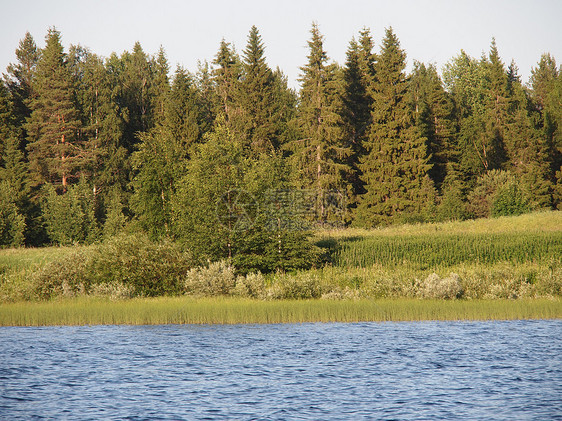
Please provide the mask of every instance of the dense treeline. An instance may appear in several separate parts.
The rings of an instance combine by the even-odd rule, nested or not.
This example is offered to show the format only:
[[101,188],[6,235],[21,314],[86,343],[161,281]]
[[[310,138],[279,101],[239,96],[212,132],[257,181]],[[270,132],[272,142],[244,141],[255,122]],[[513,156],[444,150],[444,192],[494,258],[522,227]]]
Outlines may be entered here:
[[[406,73],[406,55],[392,29],[388,29],[378,49],[368,29],[364,29],[350,43],[343,66],[329,61],[318,26],[312,25],[307,62],[302,66],[299,92],[289,88],[284,74],[267,66],[264,44],[256,27],[251,27],[246,47],[240,54],[224,39],[211,63],[202,63],[194,74],[178,66],[172,73],[163,48],[153,56],[146,54],[138,42],[130,52],[103,58],[78,45],[64,52],[59,31],[50,28],[42,50],[27,32],[16,50],[17,62],[9,66],[0,85],[0,246],[89,243],[126,231],[143,231],[154,239],[170,238],[184,243],[200,259],[232,258],[239,268],[270,270],[306,267],[315,252],[305,243],[306,234],[286,221],[305,220],[299,227],[337,223],[368,227],[405,222],[438,221],[513,214],[562,206],[562,72],[551,55],[544,54],[534,69],[528,86],[522,83],[514,63],[506,67],[493,40],[489,53],[476,60],[463,51],[448,62],[440,76],[435,66],[416,62],[410,74]],[[250,223],[239,230],[240,214],[231,214],[237,204]],[[240,204],[242,192],[258,205],[248,214],[249,199]]]

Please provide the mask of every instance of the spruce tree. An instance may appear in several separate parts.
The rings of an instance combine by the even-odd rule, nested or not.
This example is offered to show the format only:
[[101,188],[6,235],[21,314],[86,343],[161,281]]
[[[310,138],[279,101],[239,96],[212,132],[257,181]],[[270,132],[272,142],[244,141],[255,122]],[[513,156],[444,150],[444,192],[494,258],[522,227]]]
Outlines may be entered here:
[[532,88],[532,97],[536,108],[539,112],[543,112],[548,102],[548,97],[552,89],[558,75],[558,70],[555,59],[549,53],[545,53],[541,57],[537,67],[533,68],[531,71],[530,83]]
[[35,96],[30,105],[32,112],[25,125],[28,135],[28,143],[27,147],[30,169],[35,185],[51,182],[56,184],[65,192],[71,181],[77,177],[79,171],[83,165],[83,145],[79,136],[81,125],[79,113],[75,101],[75,95],[73,81],[68,67],[59,32],[55,28],[50,28],[46,37],[46,46],[38,63],[34,85]]
[[300,138],[289,145],[294,152],[292,160],[296,170],[296,186],[313,191],[316,197],[315,213],[317,221],[323,223],[334,217],[331,213],[341,211],[341,209],[331,209],[325,205],[324,195],[337,191],[345,197],[347,196],[346,183],[350,169],[347,161],[352,149],[345,142],[342,114],[342,91],[343,83],[340,70],[335,64],[327,64],[328,58],[323,48],[323,37],[314,23],[311,31],[312,37],[308,43],[309,47],[308,64],[302,68],[300,101],[296,120],[298,125]]
[[240,83],[237,101],[241,113],[242,125],[239,135],[246,149],[250,151],[250,155],[259,156],[260,153],[270,153],[279,147],[277,125],[281,117],[277,108],[275,80],[273,73],[267,64],[264,53],[265,48],[256,26],[251,27],[246,48],[243,52],[243,77]]
[[151,60],[151,67],[154,73],[153,79],[152,90],[151,94],[154,99],[154,124],[164,121],[165,107],[165,103],[167,99],[170,88],[169,75],[170,70],[167,58],[163,47],[160,47],[156,57]]
[[[30,106],[30,102],[33,97],[33,80],[36,69],[37,63],[40,57],[41,53],[30,33],[26,32],[25,36],[20,42],[18,47],[15,52],[18,61],[14,64],[10,64],[7,68],[7,75],[5,75],[7,86],[12,96],[14,104],[14,114],[17,126],[22,126],[31,113]],[[26,133],[23,129],[21,133],[22,146],[25,146]]]
[[88,159],[84,173],[91,181],[95,190],[95,194],[102,193],[105,198],[112,186],[117,186],[125,191],[128,180],[127,150],[123,144],[123,133],[125,129],[125,117],[118,104],[118,91],[117,86],[103,60],[97,55],[87,52],[83,58],[76,64],[80,67],[77,78],[82,120],[82,134],[85,144],[85,155]]
[[125,52],[120,59],[121,63],[116,62],[111,65],[118,72],[120,91],[118,99],[124,112],[127,116],[127,123],[124,129],[124,145],[130,153],[135,149],[135,146],[138,141],[138,133],[145,132],[151,129],[154,125],[155,104],[154,91],[154,73],[151,67],[151,62],[150,58],[143,50],[139,42],[136,42],[132,52]]
[[551,207],[551,180],[550,165],[548,157],[549,148],[548,141],[540,130],[536,128],[529,112],[531,108],[530,101],[517,75],[516,67],[512,65],[510,69],[510,83],[509,114],[504,136],[504,144],[508,160],[505,167],[518,177],[520,189],[530,198],[529,206],[533,209]]
[[216,97],[215,114],[217,117],[223,115],[222,119],[231,129],[235,126],[237,117],[239,117],[239,111],[236,107],[235,103],[237,99],[241,74],[241,65],[239,57],[233,47],[223,39],[222,39],[217,53],[213,62],[215,66],[213,73],[213,79],[216,91]]
[[427,66],[423,63],[415,62],[409,85],[409,97],[415,118],[415,124],[419,128],[421,135],[427,139],[427,152],[430,157],[430,163],[432,167],[429,174],[436,186],[440,187],[447,173],[447,163],[458,160],[455,139],[455,124],[454,105],[450,97],[444,89],[440,78],[434,65]]
[[360,198],[356,214],[356,223],[365,226],[374,226],[385,223],[395,222],[414,215],[421,215],[427,203],[428,181],[426,177],[431,166],[428,162],[426,140],[415,125],[413,114],[407,100],[408,83],[404,72],[406,56],[394,32],[389,28],[386,33],[376,65],[375,80],[373,87],[373,104],[371,128],[365,146],[367,153],[362,160],[360,166],[366,192]]
[[343,72],[344,83],[343,108],[343,118],[345,123],[347,140],[352,152],[349,158],[349,164],[351,168],[349,183],[351,184],[354,196],[363,193],[363,184],[360,177],[360,171],[357,165],[364,152],[363,145],[371,123],[372,88],[375,72],[374,68],[377,56],[372,52],[373,42],[368,29],[360,31],[358,42],[353,38],[347,51],[346,62]]

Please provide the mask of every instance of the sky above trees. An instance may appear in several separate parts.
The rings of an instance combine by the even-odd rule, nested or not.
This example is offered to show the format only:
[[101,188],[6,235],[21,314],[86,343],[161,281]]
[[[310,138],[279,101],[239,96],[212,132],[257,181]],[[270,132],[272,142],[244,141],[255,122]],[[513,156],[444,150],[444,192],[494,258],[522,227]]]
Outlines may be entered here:
[[386,27],[392,26],[407,54],[408,71],[415,60],[436,64],[438,70],[463,48],[470,56],[478,57],[489,50],[491,39],[495,37],[501,57],[507,65],[514,59],[520,70],[523,82],[527,82],[531,69],[539,60],[542,53],[549,52],[555,57],[562,57],[562,30],[558,21],[562,15],[562,3],[558,0],[487,0],[453,1],[445,0],[397,1],[349,0],[344,2],[332,0],[286,0],[282,2],[266,2],[255,0],[228,1],[136,0],[111,1],[33,0],[25,2],[7,2],[2,5],[3,23],[0,27],[0,70],[5,73],[6,66],[16,60],[14,52],[20,40],[29,30],[41,48],[46,30],[53,25],[62,33],[65,50],[72,44],[80,44],[103,56],[130,50],[137,40],[147,52],[153,54],[163,45],[173,69],[177,63],[195,72],[198,60],[212,61],[222,38],[234,44],[240,53],[244,47],[249,29],[254,24],[260,30],[266,49],[265,54],[271,67],[279,66],[288,77],[290,86],[297,87],[300,68],[306,63],[307,43],[311,22],[316,20],[325,38],[325,48],[330,58],[343,65],[349,40],[364,27],[370,27],[378,52]]

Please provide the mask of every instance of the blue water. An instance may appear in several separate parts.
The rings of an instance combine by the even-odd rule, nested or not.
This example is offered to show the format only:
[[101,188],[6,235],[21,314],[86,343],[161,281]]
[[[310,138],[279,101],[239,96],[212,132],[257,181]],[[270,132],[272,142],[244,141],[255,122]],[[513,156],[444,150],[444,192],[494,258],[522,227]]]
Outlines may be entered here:
[[440,420],[465,419],[494,420],[562,420],[562,323],[555,321],[381,323],[333,324],[205,326],[172,325],[160,326],[114,326],[29,328],[17,327],[0,328],[0,419],[150,419],[331,420],[352,419],[408,420],[413,419]]

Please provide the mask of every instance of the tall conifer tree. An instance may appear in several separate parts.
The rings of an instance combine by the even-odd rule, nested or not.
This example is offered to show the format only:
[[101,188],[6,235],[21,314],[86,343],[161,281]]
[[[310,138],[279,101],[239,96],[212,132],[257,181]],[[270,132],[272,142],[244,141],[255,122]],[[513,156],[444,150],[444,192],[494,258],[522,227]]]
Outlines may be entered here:
[[278,136],[277,123],[280,117],[277,108],[275,84],[274,76],[265,59],[263,42],[257,28],[253,26],[250,31],[246,48],[243,53],[243,72],[244,76],[240,84],[240,90],[238,98],[238,105],[241,110],[243,121],[240,136],[246,148],[250,150],[252,155],[258,155],[265,152],[271,152],[278,148]]
[[352,151],[349,160],[349,164],[352,170],[349,182],[352,186],[354,196],[363,193],[363,184],[360,177],[360,171],[357,165],[360,159],[364,154],[363,144],[368,133],[371,120],[372,94],[373,83],[375,75],[375,68],[376,56],[373,52],[373,43],[369,29],[363,29],[359,35],[359,40],[352,39],[348,48],[345,66],[343,70],[344,86],[343,104],[344,102],[343,117],[347,133],[348,143]]
[[458,158],[458,153],[455,143],[455,125],[454,104],[444,89],[440,78],[434,65],[427,66],[422,63],[416,62],[410,80],[409,95],[415,118],[415,124],[420,130],[421,135],[427,139],[427,150],[432,167],[429,173],[436,186],[440,187],[446,175],[448,163],[457,162]]
[[373,92],[374,98],[371,128],[365,146],[367,152],[360,165],[366,192],[361,196],[356,215],[356,223],[366,226],[375,226],[382,223],[387,223],[423,213],[423,209],[428,203],[427,192],[431,192],[427,176],[430,166],[427,155],[426,142],[415,125],[413,115],[407,101],[407,93],[408,83],[404,72],[406,55],[402,49],[396,36],[390,27],[386,32],[376,66],[375,80]]
[[345,141],[342,113],[342,83],[337,66],[328,63],[328,58],[323,46],[323,38],[316,24],[313,24],[311,32],[312,36],[308,42],[309,48],[308,63],[301,68],[302,74],[300,81],[302,85],[297,120],[301,137],[291,143],[294,154],[292,158],[296,167],[297,185],[302,188],[310,189],[316,193],[316,215],[321,223],[331,219],[330,210],[324,203],[324,196],[331,191],[337,190],[346,195],[346,182],[350,169],[347,160],[351,153],[351,149]]
[[[41,54],[31,34],[27,32],[15,52],[18,60],[16,64],[10,64],[7,69],[7,86],[12,95],[14,106],[14,114],[16,118],[18,126],[22,126],[31,113],[30,104],[33,94],[33,79],[36,69],[37,63]],[[25,132],[22,131],[23,140],[25,141]]]
[[26,127],[28,134],[28,155],[30,167],[35,184],[50,182],[60,185],[65,192],[69,183],[77,177],[79,169],[83,166],[82,145],[79,136],[79,131],[81,124],[77,107],[75,101],[75,95],[72,77],[68,68],[59,32],[55,29],[50,28],[46,37],[46,46],[38,63],[36,77],[34,81],[34,89],[36,96],[31,103],[32,112],[27,121]]

